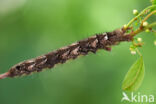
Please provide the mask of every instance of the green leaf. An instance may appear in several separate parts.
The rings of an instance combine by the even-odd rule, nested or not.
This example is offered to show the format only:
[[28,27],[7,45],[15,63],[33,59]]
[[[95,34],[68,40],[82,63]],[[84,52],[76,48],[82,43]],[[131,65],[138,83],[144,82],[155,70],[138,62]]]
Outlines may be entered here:
[[122,89],[126,91],[136,91],[140,86],[144,78],[145,69],[144,66],[143,57],[141,56],[132,66],[129,70],[125,77],[125,78],[123,82]]

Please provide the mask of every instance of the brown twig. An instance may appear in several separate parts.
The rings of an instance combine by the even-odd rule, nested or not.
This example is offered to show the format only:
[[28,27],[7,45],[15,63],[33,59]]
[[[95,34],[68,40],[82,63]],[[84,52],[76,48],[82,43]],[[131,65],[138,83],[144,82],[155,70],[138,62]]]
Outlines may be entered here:
[[7,72],[3,74],[0,74],[0,79],[3,79],[9,77],[10,73],[11,72]]

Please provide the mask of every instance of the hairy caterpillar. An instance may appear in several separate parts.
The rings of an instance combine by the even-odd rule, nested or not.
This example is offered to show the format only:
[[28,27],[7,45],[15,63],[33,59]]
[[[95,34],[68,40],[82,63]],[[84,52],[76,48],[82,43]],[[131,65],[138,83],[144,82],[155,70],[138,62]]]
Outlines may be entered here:
[[44,55],[40,56],[39,57],[24,61],[25,62],[20,62],[20,63],[12,67],[9,71],[5,73],[0,75],[0,79],[6,78],[7,77],[11,77],[20,76],[25,74],[28,75],[34,72],[39,72],[43,70],[44,69],[48,68],[48,69],[52,68],[57,64],[61,63],[62,64],[66,62],[66,61],[70,59],[74,59],[81,55],[86,55],[89,53],[87,52],[97,53],[95,52],[99,49],[104,49],[110,52],[112,44],[113,45],[115,45],[121,42],[122,41],[130,41],[132,40],[132,36],[131,36],[121,29],[118,29],[112,32],[108,32],[99,34],[97,34],[88,38],[72,44],[66,47],[61,48],[57,50]]

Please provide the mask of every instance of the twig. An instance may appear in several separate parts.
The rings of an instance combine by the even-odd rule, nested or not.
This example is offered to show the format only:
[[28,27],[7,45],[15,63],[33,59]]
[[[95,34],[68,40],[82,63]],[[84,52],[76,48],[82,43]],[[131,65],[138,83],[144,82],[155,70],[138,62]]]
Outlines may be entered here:
[[124,29],[126,29],[135,21],[141,16],[148,11],[148,10],[156,7],[156,5],[151,5],[153,6],[150,6],[146,8],[134,18],[131,20],[130,21],[126,26],[128,27]]
[[142,25],[143,23],[144,22],[150,17],[154,14],[156,13],[156,10],[153,11],[149,14],[142,20]]
[[3,79],[9,77],[10,73],[8,72],[7,72],[3,74],[0,74],[0,79]]

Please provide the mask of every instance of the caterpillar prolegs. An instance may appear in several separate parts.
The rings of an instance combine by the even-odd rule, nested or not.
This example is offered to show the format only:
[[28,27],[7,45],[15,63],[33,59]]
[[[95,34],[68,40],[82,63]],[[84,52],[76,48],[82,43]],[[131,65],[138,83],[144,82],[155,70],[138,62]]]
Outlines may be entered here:
[[18,63],[18,64],[11,67],[9,71],[5,73],[0,75],[0,79],[6,78],[7,77],[11,77],[20,76],[25,74],[28,75],[34,72],[39,72],[43,70],[44,69],[50,69],[54,67],[56,65],[60,63],[62,64],[66,62],[67,60],[71,59],[75,59],[79,56],[82,55],[86,55],[90,52],[95,53],[99,49],[103,49],[107,51],[111,51],[111,47],[112,45],[116,45],[122,41],[130,41],[132,40],[132,36],[129,36],[131,35],[125,33],[125,31],[121,29],[118,29],[112,32],[109,32],[98,34],[95,35],[83,40],[77,42],[65,47],[59,49],[55,51],[53,51],[49,53],[35,58]]

